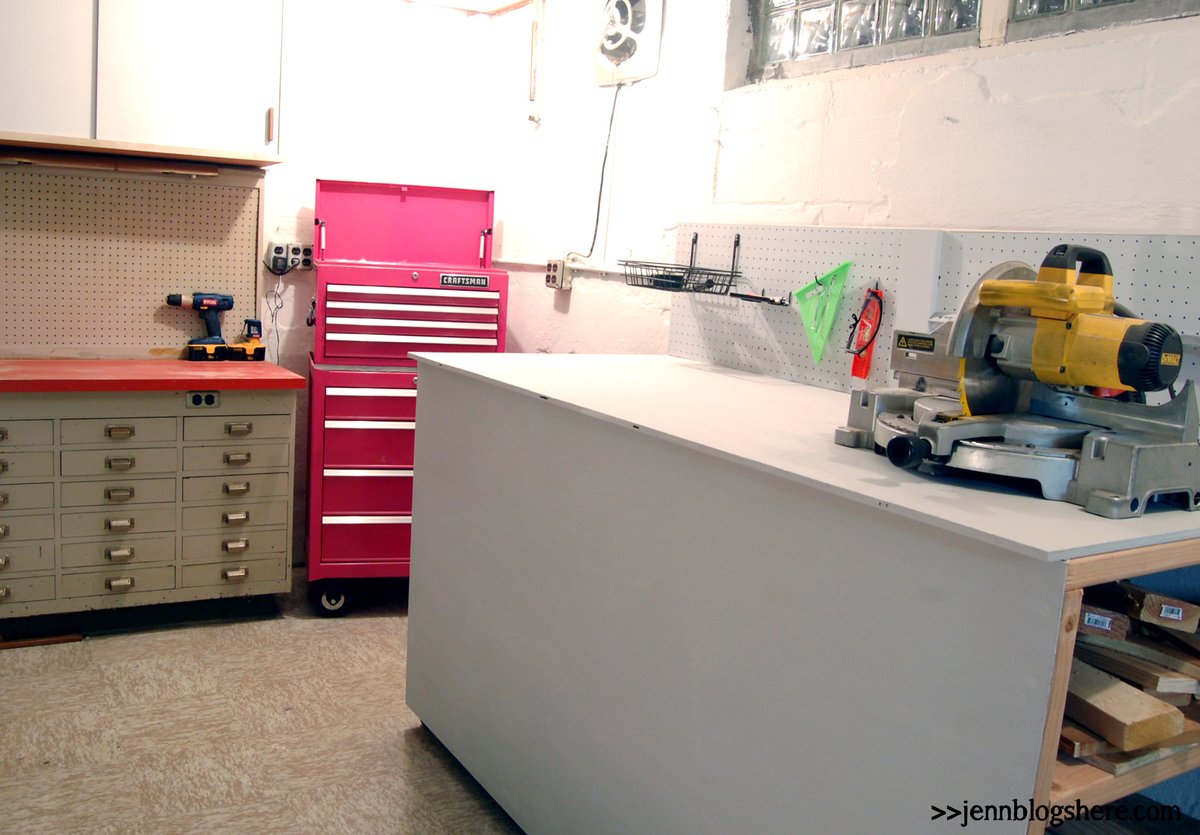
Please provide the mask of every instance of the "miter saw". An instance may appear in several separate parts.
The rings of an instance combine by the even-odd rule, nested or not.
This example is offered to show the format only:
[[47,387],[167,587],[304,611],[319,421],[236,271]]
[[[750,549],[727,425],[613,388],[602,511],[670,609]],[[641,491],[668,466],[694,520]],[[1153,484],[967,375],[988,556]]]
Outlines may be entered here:
[[[1038,270],[1016,260],[999,264],[983,275],[965,299],[956,318],[929,334],[895,332],[891,364],[899,387],[852,391],[848,424],[835,432],[836,443],[883,452],[894,465],[937,475],[960,470],[1036,481],[1044,498],[1072,502],[1095,514],[1114,519],[1140,516],[1151,502],[1174,504],[1193,511],[1200,507],[1200,410],[1191,380],[1176,394],[1173,387],[1182,367],[1182,336],[1169,325],[1141,320],[1114,300],[1112,270],[1105,254],[1095,249],[1061,243],[1049,252]],[[1145,393],[1169,391],[1168,402],[1148,406]]]

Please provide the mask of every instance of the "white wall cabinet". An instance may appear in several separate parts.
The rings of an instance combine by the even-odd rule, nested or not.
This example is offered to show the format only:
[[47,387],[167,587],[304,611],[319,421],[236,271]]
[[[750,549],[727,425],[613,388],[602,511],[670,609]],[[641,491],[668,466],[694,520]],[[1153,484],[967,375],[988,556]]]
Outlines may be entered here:
[[93,88],[93,0],[4,0],[0,25],[0,130],[80,137],[91,137]]

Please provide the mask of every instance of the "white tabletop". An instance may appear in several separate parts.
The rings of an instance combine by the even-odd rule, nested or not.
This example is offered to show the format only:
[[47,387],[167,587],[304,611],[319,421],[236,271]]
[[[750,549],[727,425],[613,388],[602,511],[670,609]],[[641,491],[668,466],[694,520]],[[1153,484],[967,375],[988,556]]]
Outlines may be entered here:
[[1129,548],[1200,537],[1200,514],[1177,509],[1158,510],[1136,519],[1112,520],[1090,514],[1077,506],[970,480],[928,476],[898,468],[868,450],[842,447],[833,442],[834,430],[846,422],[849,402],[847,394],[665,355],[615,355],[416,353],[422,367],[433,364],[611,422],[626,425],[668,441],[750,466],[794,481],[1040,559],[1053,561]]

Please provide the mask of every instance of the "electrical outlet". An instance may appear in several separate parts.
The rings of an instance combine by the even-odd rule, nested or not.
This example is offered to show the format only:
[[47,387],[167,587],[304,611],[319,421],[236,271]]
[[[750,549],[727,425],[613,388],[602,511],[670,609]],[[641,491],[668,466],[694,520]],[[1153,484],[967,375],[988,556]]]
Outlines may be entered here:
[[545,278],[545,283],[548,288],[564,290],[570,290],[572,283],[572,270],[566,259],[552,259],[547,262]]
[[313,247],[299,242],[270,242],[264,257],[264,263],[269,271],[275,275],[281,276],[294,269],[308,270],[313,268]]

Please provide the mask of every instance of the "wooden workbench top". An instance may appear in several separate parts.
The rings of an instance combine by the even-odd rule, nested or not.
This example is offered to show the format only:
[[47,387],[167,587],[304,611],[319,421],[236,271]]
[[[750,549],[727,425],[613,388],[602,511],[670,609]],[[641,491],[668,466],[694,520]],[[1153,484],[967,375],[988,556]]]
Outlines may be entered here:
[[229,390],[246,389],[302,389],[307,384],[304,377],[268,362],[192,362],[181,360],[128,359],[0,359],[0,393],[104,392],[109,391],[173,391],[205,388]]

